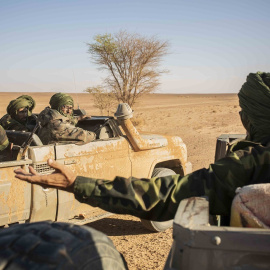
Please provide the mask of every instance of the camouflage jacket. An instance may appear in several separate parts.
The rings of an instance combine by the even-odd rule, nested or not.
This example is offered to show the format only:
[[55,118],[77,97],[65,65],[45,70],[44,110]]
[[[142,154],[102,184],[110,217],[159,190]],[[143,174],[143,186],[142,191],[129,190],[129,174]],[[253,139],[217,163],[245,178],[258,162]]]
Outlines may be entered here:
[[36,116],[34,115],[29,116],[26,123],[24,124],[21,123],[12,118],[11,117],[9,114],[5,114],[0,120],[0,123],[6,131],[7,130],[26,131],[32,131],[34,128],[36,124]]
[[161,221],[168,220],[174,218],[176,212],[179,204],[182,199],[195,196],[207,196],[209,199],[211,214],[229,215],[232,201],[235,195],[235,191],[237,187],[241,187],[245,185],[270,182],[270,147],[267,142],[269,142],[270,138],[263,143],[255,143],[248,141],[242,141],[232,146],[228,156],[210,165],[208,169],[204,168],[183,177],[176,175],[146,179],[137,179],[133,177],[126,179],[122,177],[117,177],[112,181],[82,177],[78,176],[75,181],[74,186],[74,192],[77,199],[82,202],[97,206],[110,212],[133,215],[145,219]]
[[43,143],[44,144],[48,144],[53,142],[62,141],[80,141],[85,143],[93,141],[96,137],[95,133],[81,129],[82,128],[75,127],[74,122],[71,118],[66,117],[61,114],[56,110],[47,107],[39,114],[38,119],[40,123],[41,127],[38,133],[38,135]]

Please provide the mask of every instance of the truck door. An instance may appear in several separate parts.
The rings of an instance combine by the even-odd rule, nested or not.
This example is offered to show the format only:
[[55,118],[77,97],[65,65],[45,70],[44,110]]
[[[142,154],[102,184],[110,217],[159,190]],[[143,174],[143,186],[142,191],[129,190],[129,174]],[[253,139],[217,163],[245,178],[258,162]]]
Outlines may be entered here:
[[33,161],[29,160],[24,161],[8,161],[0,163],[0,226],[2,226],[18,222],[23,222],[28,219],[29,219],[30,213],[31,198],[32,194],[31,188],[31,184],[28,183],[15,178],[14,169],[20,168],[23,165],[27,165]]
[[[107,140],[97,140],[86,144],[80,145],[73,144],[57,145],[55,147],[56,157],[57,161],[62,163],[71,168],[77,175],[96,178],[112,179],[117,175],[128,177],[131,175],[131,164],[128,152],[129,144],[124,137],[118,137],[116,138],[111,138]],[[78,216],[85,216],[92,219],[91,215],[97,216],[101,213],[96,213],[96,209],[87,205],[79,203],[75,198],[73,194],[60,190],[58,190],[58,207],[57,220],[61,221],[78,217]],[[99,212],[103,210],[98,210]]]

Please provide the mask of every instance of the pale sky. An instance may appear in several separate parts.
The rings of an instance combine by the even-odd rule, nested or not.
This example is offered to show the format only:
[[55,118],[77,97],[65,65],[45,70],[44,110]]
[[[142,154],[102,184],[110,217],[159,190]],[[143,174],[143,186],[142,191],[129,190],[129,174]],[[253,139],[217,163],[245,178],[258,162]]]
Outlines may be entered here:
[[260,71],[270,72],[270,56],[269,52],[270,44],[270,0],[222,0],[197,0],[191,1],[175,0],[97,0],[80,0],[76,1],[66,0],[49,0],[43,1],[23,0],[19,1],[11,0],[0,0],[0,92],[81,92],[88,87],[98,85],[106,74],[97,70],[97,66],[90,61],[90,56],[87,52],[87,43],[93,42],[93,37],[98,34],[113,33],[123,30],[148,36],[156,36],[162,40],[168,40],[170,44],[169,55],[165,56],[161,65],[161,69],[168,69],[170,73],[162,75],[161,84],[157,93],[237,93],[245,80],[248,73]]

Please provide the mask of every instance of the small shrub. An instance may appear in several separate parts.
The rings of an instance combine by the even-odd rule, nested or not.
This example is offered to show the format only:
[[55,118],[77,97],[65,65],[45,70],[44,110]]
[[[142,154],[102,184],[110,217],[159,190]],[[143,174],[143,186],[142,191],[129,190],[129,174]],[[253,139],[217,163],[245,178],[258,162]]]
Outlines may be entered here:
[[109,115],[111,114],[112,108],[114,108],[115,107],[117,103],[113,94],[113,93],[107,90],[101,86],[99,85],[100,86],[90,87],[89,87],[85,90],[84,91],[89,93],[93,95],[94,101],[94,106],[100,110],[101,115],[105,115],[103,114]]

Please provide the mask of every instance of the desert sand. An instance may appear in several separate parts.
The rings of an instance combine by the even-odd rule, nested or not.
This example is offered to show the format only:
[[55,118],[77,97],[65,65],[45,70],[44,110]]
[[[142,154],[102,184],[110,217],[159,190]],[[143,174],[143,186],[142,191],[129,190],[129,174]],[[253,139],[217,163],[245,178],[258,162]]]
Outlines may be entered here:
[[[188,154],[188,160],[193,164],[193,171],[209,165],[214,159],[216,139],[220,134],[228,133],[233,134],[242,134],[245,132],[238,115],[239,109],[237,94],[186,95],[168,94],[152,94],[141,98],[133,108],[134,112],[134,120],[138,124],[137,129],[142,133],[150,133],[172,135],[176,135],[181,137],[187,146]],[[172,229],[158,233],[152,233],[143,228],[139,219],[126,215],[114,215],[89,224],[88,225],[107,234],[114,243],[119,252],[123,254],[127,262],[129,269],[153,269],[157,270],[163,268],[172,243]],[[71,94],[74,99],[75,104],[86,110],[89,115],[100,115],[99,110],[94,107],[92,95],[85,93],[80,94]],[[53,93],[28,93],[32,95],[37,104],[34,112],[40,112],[44,107],[48,106],[49,100]],[[24,93],[0,93],[0,115],[6,114],[6,108],[10,100],[15,98]]]

